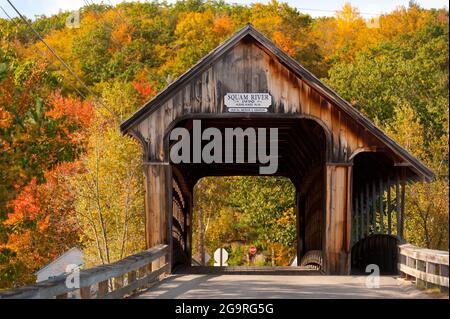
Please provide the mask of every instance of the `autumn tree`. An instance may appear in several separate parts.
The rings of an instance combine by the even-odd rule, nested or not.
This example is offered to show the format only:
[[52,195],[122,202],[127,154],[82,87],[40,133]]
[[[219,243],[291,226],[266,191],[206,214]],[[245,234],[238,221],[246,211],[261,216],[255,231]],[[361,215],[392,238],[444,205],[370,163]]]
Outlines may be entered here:
[[[140,251],[145,248],[144,234],[143,193],[142,159],[140,146],[136,141],[127,136],[123,136],[118,129],[118,123],[116,118],[103,108],[98,108],[95,113],[92,125],[89,129],[86,153],[82,157],[82,169],[80,173],[72,177],[68,182],[76,197],[74,204],[75,212],[74,217],[81,230],[81,239],[84,244],[86,260],[89,265],[104,264],[119,260],[129,255]],[[139,98],[137,93],[131,84],[117,82],[104,90],[103,97],[105,102],[120,116],[127,116],[137,107],[136,102]]]

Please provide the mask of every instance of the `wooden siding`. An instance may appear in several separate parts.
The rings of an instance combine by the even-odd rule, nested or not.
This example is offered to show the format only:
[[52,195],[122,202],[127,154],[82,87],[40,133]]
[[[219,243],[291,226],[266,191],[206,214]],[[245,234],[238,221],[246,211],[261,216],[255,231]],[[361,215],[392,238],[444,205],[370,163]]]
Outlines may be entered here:
[[[385,149],[382,144],[352,119],[326,99],[320,96],[318,92],[301,79],[297,77],[285,67],[272,55],[254,41],[239,43],[205,71],[177,91],[160,107],[156,109],[147,117],[132,128],[148,145],[147,160],[154,161],[163,161],[167,159],[164,149],[164,137],[167,130],[175,121],[183,117],[195,118],[196,115],[239,116],[227,112],[223,102],[225,93],[240,92],[247,92],[270,93],[273,101],[268,114],[245,114],[250,118],[257,118],[261,116],[274,115],[281,117],[295,116],[315,119],[325,130],[331,141],[329,148],[331,152],[327,159],[332,162],[346,162],[354,152],[363,149]],[[392,152],[392,158],[399,159]]]

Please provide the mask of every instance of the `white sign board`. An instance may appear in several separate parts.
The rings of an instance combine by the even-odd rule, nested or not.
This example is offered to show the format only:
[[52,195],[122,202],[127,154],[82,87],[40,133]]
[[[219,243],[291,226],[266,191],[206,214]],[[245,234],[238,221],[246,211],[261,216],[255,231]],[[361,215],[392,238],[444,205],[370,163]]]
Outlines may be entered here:
[[206,251],[204,254],[204,259],[206,265],[210,259],[210,257],[208,253]]
[[218,248],[214,253],[214,257],[215,261],[214,266],[228,266],[227,262],[228,258],[228,255],[227,251],[223,248]]
[[267,112],[269,107],[272,105],[272,96],[268,93],[227,93],[224,98],[224,103],[227,108],[229,112]]

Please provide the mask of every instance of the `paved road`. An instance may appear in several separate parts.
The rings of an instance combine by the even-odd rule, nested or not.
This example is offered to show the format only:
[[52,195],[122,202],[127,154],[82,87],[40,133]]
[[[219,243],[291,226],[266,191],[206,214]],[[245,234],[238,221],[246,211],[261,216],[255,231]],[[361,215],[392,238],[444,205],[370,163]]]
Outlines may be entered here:
[[223,274],[179,274],[170,276],[151,288],[141,293],[133,298],[165,298],[169,299],[178,298],[208,299],[245,298],[274,298],[291,299],[314,298],[343,298],[347,299],[368,298],[430,298],[430,295],[420,292],[412,284],[401,279],[385,276],[380,277],[380,288],[366,288],[366,276],[351,276],[295,275],[245,275]]

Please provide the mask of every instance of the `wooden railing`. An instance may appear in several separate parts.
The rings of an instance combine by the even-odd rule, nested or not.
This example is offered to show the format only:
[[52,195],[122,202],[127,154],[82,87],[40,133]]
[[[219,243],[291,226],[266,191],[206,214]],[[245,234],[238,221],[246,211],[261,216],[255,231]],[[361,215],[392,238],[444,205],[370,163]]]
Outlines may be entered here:
[[443,291],[448,291],[449,283],[449,251],[442,251],[419,248],[409,244],[399,245],[399,271],[404,274],[408,278],[414,278],[416,282],[416,285],[421,285],[427,288],[434,286],[439,287]]
[[[150,249],[126,258],[111,264],[103,265],[60,276],[29,286],[11,290],[0,293],[0,299],[49,299],[53,298],[62,299],[67,298],[69,294],[84,299],[98,298],[105,299],[109,299],[122,298],[135,292],[140,289],[148,287],[148,285],[156,281],[170,269],[167,263],[169,250],[167,245],[158,245]],[[79,281],[79,285],[72,284]],[[78,279],[73,277],[75,276],[79,276]],[[70,280],[69,284],[66,283]]]

